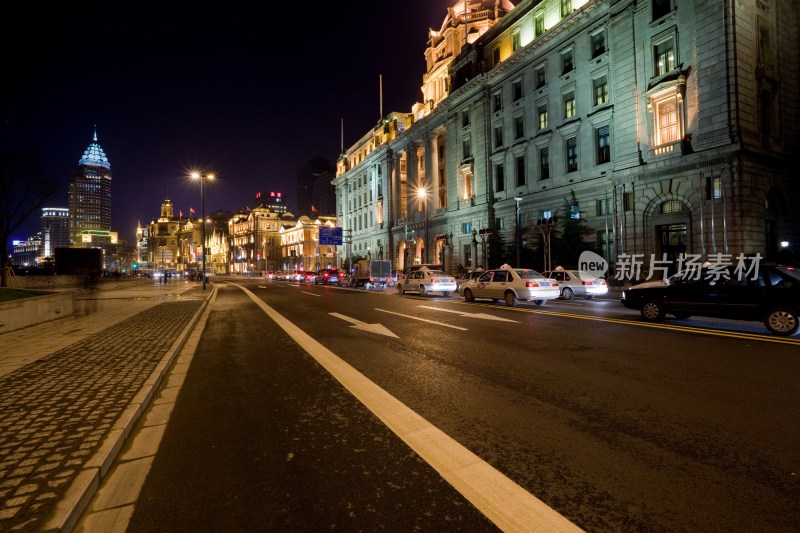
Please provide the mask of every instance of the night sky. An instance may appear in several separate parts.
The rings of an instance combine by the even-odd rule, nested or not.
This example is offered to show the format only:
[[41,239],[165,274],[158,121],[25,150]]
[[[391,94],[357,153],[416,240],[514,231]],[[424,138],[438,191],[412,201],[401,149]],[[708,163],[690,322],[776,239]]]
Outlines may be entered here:
[[[453,0],[405,0],[397,2],[226,2],[222,3],[60,2],[56,8],[33,2],[14,5],[19,15],[6,23],[12,29],[2,33],[4,83],[0,85],[4,126],[15,151],[37,153],[45,175],[60,178],[63,187],[47,207],[67,207],[66,179],[91,141],[94,130],[112,166],[112,229],[133,245],[136,225],[158,218],[161,201],[168,195],[185,216],[191,206],[200,214],[200,186],[187,177],[191,169],[212,171],[220,178],[206,187],[206,213],[251,206],[255,192],[281,191],[290,196],[289,205],[293,207],[297,170],[317,154],[334,163],[340,152],[342,118],[345,149],[376,124],[380,117],[379,76],[383,74],[383,112],[407,111],[420,99],[428,27],[439,28]],[[41,229],[38,213],[11,236],[21,241]]]

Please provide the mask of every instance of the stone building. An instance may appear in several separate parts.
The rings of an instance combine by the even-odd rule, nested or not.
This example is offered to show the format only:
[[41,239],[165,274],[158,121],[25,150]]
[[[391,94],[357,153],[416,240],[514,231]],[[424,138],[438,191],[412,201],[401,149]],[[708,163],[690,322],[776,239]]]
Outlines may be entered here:
[[[426,102],[413,105],[411,113],[392,113],[339,158],[335,182],[339,224],[352,231],[355,250],[382,247],[399,270],[411,262],[443,262],[449,271],[508,260],[519,247],[534,247],[534,235],[559,231],[550,218],[579,217],[594,234],[585,244],[599,251],[614,267],[621,257],[639,255],[645,269],[651,261],[674,263],[683,255],[729,260],[741,254],[796,261],[800,222],[791,206],[798,200],[798,187],[789,170],[797,164],[798,6],[789,0],[678,2],[671,0],[523,0],[510,8],[499,2],[458,2],[448,11],[441,31],[430,31],[422,90]],[[487,252],[487,238],[505,243],[505,254]],[[480,16],[490,22],[478,33],[469,29],[470,23]],[[544,269],[542,250],[528,266]]]

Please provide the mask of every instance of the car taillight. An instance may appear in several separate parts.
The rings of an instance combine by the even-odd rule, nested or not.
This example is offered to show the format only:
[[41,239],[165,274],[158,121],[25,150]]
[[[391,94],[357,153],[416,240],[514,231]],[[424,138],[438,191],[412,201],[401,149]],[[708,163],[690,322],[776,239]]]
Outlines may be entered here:
[[370,283],[374,283],[375,279],[374,277],[370,277]]
[[606,286],[607,284],[608,283],[604,280],[601,280],[601,284],[602,286]]
[[582,281],[582,285],[587,286],[589,286],[593,284],[592,282],[586,281]]
[[537,288],[540,286],[538,282],[528,281],[526,283],[526,287],[529,288]]

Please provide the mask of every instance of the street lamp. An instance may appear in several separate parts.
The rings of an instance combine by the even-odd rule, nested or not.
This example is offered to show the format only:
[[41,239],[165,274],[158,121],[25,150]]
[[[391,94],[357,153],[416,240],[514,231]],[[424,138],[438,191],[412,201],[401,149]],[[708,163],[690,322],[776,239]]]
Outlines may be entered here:
[[428,264],[428,239],[429,241],[428,228],[429,223],[428,220],[427,197],[427,190],[423,187],[419,187],[417,191],[418,198],[423,201],[423,206],[425,214],[425,239],[424,246],[425,256],[424,263]]
[[201,239],[202,245],[202,286],[203,290],[206,290],[206,232],[205,225],[206,227],[205,212],[205,184],[206,180],[214,179],[214,175],[212,174],[201,175],[200,173],[194,172],[190,175],[194,179],[199,179],[201,186],[201,209],[202,231],[202,235]]
[[520,221],[519,217],[521,197],[515,197],[514,199],[516,203],[515,206],[515,236],[516,258],[516,264],[517,268],[521,267],[521,261],[520,257],[521,253],[521,242]]

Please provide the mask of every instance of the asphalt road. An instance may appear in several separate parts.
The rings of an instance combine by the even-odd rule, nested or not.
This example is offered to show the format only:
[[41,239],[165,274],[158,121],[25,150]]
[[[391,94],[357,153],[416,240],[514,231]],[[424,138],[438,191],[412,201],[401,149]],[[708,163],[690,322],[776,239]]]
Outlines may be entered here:
[[[555,301],[541,307],[524,305],[514,308],[488,303],[467,304],[457,295],[444,298],[239,279],[257,297],[397,399],[578,526],[589,531],[796,531],[800,510],[798,425],[800,400],[800,340],[768,336],[761,324],[708,320],[675,321],[656,326],[646,324],[616,301]],[[235,529],[483,530],[495,527],[333,379],[237,287],[224,284],[128,531],[207,530]]]

